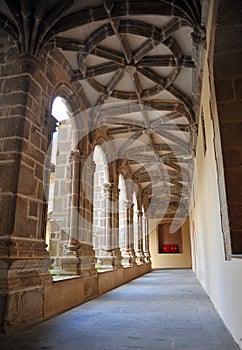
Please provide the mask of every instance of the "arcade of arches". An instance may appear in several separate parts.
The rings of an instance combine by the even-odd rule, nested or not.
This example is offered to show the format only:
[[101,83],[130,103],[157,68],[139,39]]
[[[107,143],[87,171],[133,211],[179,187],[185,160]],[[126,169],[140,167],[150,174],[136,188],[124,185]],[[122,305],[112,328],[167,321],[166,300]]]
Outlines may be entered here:
[[[1,331],[41,321],[82,303],[148,272],[153,268],[192,268],[238,344],[242,346],[242,228],[241,221],[242,199],[241,183],[242,163],[241,129],[242,71],[242,7],[241,0],[190,0],[120,0],[16,1],[2,0],[0,4],[0,218],[0,319]],[[59,121],[52,108],[56,97],[63,102],[59,111],[68,114],[68,118]]]

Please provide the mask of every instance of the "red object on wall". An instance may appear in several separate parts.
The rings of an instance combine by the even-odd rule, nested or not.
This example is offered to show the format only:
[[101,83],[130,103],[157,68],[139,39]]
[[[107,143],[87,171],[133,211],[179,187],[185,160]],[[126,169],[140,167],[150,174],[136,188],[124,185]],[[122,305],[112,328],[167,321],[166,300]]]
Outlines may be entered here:
[[179,245],[175,244],[173,246],[173,251],[174,253],[178,253],[178,246]]
[[163,244],[163,253],[168,253],[169,251],[169,245],[167,244]]
[[163,253],[177,253],[178,251],[178,245],[176,244],[163,244]]

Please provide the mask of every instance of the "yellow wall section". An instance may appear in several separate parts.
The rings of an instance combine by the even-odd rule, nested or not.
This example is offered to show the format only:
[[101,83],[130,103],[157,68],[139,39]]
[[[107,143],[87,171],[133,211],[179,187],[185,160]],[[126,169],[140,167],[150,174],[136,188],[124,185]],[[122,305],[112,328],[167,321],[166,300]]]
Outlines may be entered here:
[[152,265],[152,268],[191,268],[192,263],[191,262],[191,252],[190,241],[189,228],[189,224],[188,220],[182,225],[182,253],[177,254],[171,253],[163,254],[165,253],[159,254],[158,235],[158,227],[153,228],[150,233],[149,238],[150,249]]

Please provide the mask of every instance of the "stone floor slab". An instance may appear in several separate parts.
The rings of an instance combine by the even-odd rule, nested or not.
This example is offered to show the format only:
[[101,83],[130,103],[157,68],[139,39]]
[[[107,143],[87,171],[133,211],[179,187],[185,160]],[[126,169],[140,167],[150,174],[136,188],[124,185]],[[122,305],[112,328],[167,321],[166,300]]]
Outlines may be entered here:
[[67,312],[42,323],[32,328],[16,332],[0,339],[0,350],[7,350],[120,350],[135,350],[139,349],[152,350],[238,350],[239,348],[226,328],[218,315],[209,299],[191,270],[155,270],[150,273]]

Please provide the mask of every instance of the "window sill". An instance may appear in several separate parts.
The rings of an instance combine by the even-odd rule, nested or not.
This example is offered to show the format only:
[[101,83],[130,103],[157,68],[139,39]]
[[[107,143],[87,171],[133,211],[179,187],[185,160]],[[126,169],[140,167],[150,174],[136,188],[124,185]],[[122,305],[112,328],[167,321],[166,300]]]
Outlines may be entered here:
[[232,253],[231,258],[236,259],[242,259],[242,254],[233,254]]

